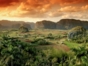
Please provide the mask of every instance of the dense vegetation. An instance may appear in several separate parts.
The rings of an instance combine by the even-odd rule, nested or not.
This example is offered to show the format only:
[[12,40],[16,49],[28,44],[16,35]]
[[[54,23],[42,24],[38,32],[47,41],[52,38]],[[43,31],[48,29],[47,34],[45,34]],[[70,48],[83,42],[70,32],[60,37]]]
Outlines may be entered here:
[[[65,31],[51,30],[31,30],[33,31],[29,30],[31,31],[26,33],[21,33],[18,31],[11,31],[1,32],[0,35],[0,66],[88,66],[88,58],[87,60],[88,56],[88,42],[83,42],[79,43],[73,40],[72,41],[68,41],[67,38],[67,32],[69,31]],[[84,34],[86,31],[86,40],[87,38],[87,31],[83,28],[81,28],[83,32],[84,29]],[[79,32],[79,29],[77,30],[80,35],[80,33],[81,29]],[[51,32],[53,31],[53,33]],[[82,40],[84,40],[83,38]]]

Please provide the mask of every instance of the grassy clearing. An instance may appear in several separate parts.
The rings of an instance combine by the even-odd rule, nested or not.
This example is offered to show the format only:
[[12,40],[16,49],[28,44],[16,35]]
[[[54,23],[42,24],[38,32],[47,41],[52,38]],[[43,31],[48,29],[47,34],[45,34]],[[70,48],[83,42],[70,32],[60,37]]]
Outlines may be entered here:
[[64,44],[68,46],[70,48],[77,48],[83,45],[81,44],[79,44],[74,42],[68,41],[64,41]]

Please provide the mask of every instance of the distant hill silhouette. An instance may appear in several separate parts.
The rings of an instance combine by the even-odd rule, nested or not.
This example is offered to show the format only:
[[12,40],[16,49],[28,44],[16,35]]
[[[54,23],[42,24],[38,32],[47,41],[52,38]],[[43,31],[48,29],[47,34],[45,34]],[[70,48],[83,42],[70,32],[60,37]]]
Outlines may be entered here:
[[55,23],[55,22],[45,20],[37,22],[36,23],[36,28],[50,29],[70,29],[77,26],[82,26],[87,29],[88,29],[88,21],[83,21],[72,19],[61,19],[61,20]]
[[60,21],[56,22],[45,20],[39,21],[35,23],[31,22],[17,21],[1,20],[0,23],[0,30],[3,29],[17,29],[22,25],[23,25],[29,29],[61,29],[65,30],[66,29],[70,29],[77,26],[82,26],[87,29],[88,29],[88,21],[84,21],[72,19],[61,19]]
[[13,21],[5,20],[1,20],[0,23],[0,29],[3,29],[1,30],[6,29],[17,29],[22,25],[26,26],[28,29],[33,29],[31,27],[31,23],[30,22],[18,21]]

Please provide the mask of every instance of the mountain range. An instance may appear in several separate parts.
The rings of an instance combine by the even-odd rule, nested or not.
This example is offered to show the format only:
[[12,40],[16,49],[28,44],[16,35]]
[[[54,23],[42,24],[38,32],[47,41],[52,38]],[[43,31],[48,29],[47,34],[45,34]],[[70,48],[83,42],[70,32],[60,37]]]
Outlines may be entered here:
[[46,20],[38,21],[35,23],[31,22],[17,21],[1,20],[0,23],[0,30],[5,29],[17,29],[22,25],[23,25],[29,29],[65,29],[63,30],[68,29],[70,29],[77,26],[82,26],[87,29],[88,29],[88,21],[84,21],[73,19],[61,19],[60,21],[56,22]]
[[88,29],[88,21],[84,21],[73,19],[61,19],[60,21],[56,22],[49,21],[45,20],[37,22],[36,22],[35,26],[38,28],[51,29],[70,29],[77,26],[82,26],[87,29]]

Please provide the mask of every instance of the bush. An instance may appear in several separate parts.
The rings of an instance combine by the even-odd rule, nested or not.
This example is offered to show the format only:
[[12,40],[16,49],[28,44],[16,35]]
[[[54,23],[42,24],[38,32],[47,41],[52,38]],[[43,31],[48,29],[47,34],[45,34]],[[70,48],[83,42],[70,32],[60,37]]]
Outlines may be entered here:
[[47,37],[45,38],[48,39],[54,39],[54,35],[53,37],[52,33],[49,33]]
[[43,39],[35,39],[35,40],[31,42],[31,43],[39,45],[47,45],[51,43]]

